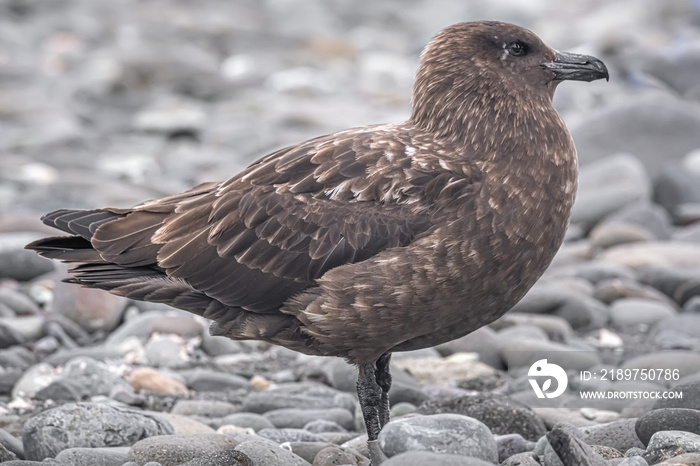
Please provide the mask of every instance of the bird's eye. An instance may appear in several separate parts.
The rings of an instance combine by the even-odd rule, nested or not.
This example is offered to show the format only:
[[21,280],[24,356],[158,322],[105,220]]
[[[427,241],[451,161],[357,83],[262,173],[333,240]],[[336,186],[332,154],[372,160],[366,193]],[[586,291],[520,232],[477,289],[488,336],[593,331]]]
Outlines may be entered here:
[[507,45],[507,49],[510,55],[517,57],[523,56],[527,54],[528,48],[526,44],[520,41],[514,41]]

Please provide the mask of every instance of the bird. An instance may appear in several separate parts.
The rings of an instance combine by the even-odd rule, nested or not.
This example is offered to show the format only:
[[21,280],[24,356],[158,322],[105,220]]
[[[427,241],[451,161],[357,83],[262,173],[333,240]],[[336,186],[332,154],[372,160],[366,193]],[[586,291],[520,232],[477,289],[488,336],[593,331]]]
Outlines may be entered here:
[[474,21],[450,25],[438,33],[423,50],[413,86],[410,116],[404,122],[358,127],[318,137],[270,153],[226,181],[203,183],[185,192],[141,203],[131,208],[63,209],[44,215],[43,222],[65,234],[38,240],[26,246],[45,257],[75,264],[67,281],[133,299],[167,304],[213,320],[212,335],[264,341],[307,354],[339,357],[358,367],[357,394],[367,433],[370,459],[375,466],[384,460],[377,437],[389,420],[390,354],[429,347],[463,336],[499,318],[524,296],[546,269],[563,241],[577,188],[577,155],[571,136],[551,103],[557,85],[566,80],[591,81],[610,77],[605,64],[595,57],[555,51],[528,29],[497,21]]

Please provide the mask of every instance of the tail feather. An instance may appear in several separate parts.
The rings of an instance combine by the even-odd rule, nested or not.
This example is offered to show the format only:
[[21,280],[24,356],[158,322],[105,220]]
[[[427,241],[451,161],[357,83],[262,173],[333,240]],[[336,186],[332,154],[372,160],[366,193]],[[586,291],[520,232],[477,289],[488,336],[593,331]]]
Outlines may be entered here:
[[54,237],[44,238],[33,242],[25,246],[25,249],[34,250],[42,256],[51,259],[57,259],[66,262],[103,262],[104,260],[97,251],[94,250],[90,242],[82,237],[78,236],[66,236],[62,237]]
[[99,226],[110,221],[123,217],[125,215],[116,213],[106,209],[90,210],[73,210],[61,209],[48,214],[42,217],[42,220],[46,225],[55,227],[65,232],[80,236],[85,239],[89,240]]

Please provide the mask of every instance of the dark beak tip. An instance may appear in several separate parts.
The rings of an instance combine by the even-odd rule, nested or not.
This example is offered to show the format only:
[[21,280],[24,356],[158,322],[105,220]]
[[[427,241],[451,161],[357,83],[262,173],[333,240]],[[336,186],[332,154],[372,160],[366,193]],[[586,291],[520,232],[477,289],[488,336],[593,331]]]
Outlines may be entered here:
[[554,61],[541,65],[546,69],[554,73],[554,79],[558,81],[569,80],[576,80],[589,82],[604,78],[609,82],[609,73],[607,68],[601,60],[592,56],[561,52],[557,52]]

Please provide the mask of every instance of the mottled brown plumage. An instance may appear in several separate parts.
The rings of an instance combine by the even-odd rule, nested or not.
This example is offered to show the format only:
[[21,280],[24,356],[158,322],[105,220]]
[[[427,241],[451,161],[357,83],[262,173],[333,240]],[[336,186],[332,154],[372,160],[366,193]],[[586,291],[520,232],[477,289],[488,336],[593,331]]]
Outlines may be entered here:
[[[498,318],[517,302],[543,273],[562,242],[576,191],[577,165],[574,146],[564,125],[550,103],[556,86],[562,79],[592,80],[608,76],[603,63],[591,57],[556,53],[526,29],[496,21],[455,24],[439,33],[423,53],[414,88],[412,116],[406,122],[358,128],[324,136],[272,153],[225,182],[203,184],[185,193],[123,209],[53,212],[43,220],[73,236],[40,240],[28,246],[45,256],[79,264],[73,271],[74,282],[136,299],[166,303],[214,320],[213,333],[236,339],[262,339],[308,354],[339,356],[360,366],[361,381],[369,378],[388,390],[387,382],[380,376],[391,352],[427,347],[460,337]],[[380,427],[387,419],[381,405],[365,411],[366,420],[380,410]]]

